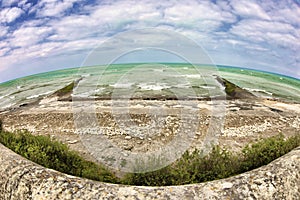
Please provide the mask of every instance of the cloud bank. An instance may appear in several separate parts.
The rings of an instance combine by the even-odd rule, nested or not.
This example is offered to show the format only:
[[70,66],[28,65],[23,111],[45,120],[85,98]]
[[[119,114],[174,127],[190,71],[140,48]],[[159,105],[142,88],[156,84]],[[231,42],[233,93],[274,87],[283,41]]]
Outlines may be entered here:
[[214,62],[218,64],[238,66],[270,71],[300,78],[300,28],[300,5],[296,0],[270,1],[255,0],[247,1],[242,0],[182,1],[159,1],[149,0],[141,1],[135,0],[111,1],[95,0],[91,1],[75,0],[41,0],[37,1],[23,0],[8,0],[1,1],[0,22],[0,82],[30,74],[62,68],[80,66],[88,53],[108,38],[122,32],[141,28],[154,27],[178,32],[195,41],[204,48]]

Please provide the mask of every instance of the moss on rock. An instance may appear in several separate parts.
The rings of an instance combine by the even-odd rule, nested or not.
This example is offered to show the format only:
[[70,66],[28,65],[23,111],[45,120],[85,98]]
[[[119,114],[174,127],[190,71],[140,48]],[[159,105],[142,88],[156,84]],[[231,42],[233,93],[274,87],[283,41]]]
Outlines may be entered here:
[[218,82],[219,82],[223,85],[224,85],[227,98],[228,99],[256,99],[257,97],[253,94],[247,90],[242,88],[227,80],[218,76],[217,78],[216,78]]

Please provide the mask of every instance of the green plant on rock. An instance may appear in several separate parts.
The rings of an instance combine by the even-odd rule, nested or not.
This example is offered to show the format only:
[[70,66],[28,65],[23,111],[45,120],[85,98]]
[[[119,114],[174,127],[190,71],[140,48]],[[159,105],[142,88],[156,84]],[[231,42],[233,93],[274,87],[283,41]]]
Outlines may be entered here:
[[242,151],[242,155],[243,159],[241,163],[241,170],[244,171],[248,171],[269,163],[273,160],[287,153],[293,149],[300,145],[300,137],[299,135],[293,136],[287,139],[285,139],[283,135],[279,133],[279,135],[264,139],[256,143],[249,145],[246,146]]
[[74,80],[73,82],[58,90],[53,94],[55,94],[59,96],[62,96],[72,92],[75,85],[75,84]]
[[[118,178],[111,172],[101,165],[85,160],[76,152],[70,150],[66,145],[52,139],[48,136],[35,136],[26,131],[21,131],[14,133],[2,131],[0,133],[0,142],[17,153],[41,165],[69,174],[99,181],[132,185],[157,186],[176,185],[204,182],[224,178],[245,172],[269,163],[273,160],[285,154],[300,145],[300,134],[285,139],[282,134],[268,138],[263,139],[255,143],[247,145],[241,152],[237,153],[232,152],[219,146],[214,146],[209,154],[204,156],[197,150],[190,152],[186,152],[176,161],[170,165],[155,171],[144,173],[127,173],[122,179]],[[164,161],[162,159],[150,160],[155,167],[157,162]],[[143,163],[139,166],[145,168]]]
[[76,152],[72,151],[64,144],[60,142],[51,140],[50,136],[35,136],[26,131],[20,131],[15,133],[5,132],[2,131],[0,134],[0,142],[17,153],[30,160],[44,166],[48,168],[54,169],[61,172],[76,176],[78,176],[95,180],[109,182],[113,182],[115,183],[119,181],[114,175],[104,167],[98,164],[85,160],[81,157]]
[[189,152],[184,153],[181,158],[171,165],[157,171],[144,173],[128,173],[121,182],[125,184],[136,185],[154,186],[177,185],[196,183],[215,180],[224,178],[245,172],[269,163],[275,159],[285,154],[300,145],[300,134],[285,139],[282,134],[272,137],[263,139],[260,141],[251,145],[246,146],[240,153],[234,153],[215,145],[210,153],[203,157],[199,151]]

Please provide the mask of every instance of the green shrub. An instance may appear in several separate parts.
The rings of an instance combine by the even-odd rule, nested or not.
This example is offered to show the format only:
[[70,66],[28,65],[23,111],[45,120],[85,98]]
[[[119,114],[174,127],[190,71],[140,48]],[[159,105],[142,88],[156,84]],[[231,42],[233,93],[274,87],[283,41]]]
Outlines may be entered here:
[[293,136],[285,140],[284,136],[281,134],[265,139],[251,145],[247,145],[242,151],[241,170],[244,171],[248,171],[259,167],[267,164],[279,157],[287,153],[293,149],[300,145],[300,137],[299,135]]
[[133,185],[155,186],[178,185],[196,183],[220,179],[235,175],[267,164],[273,160],[285,154],[300,145],[300,134],[294,136],[286,139],[282,134],[272,137],[260,140],[259,142],[247,146],[239,153],[233,153],[218,146],[213,147],[211,153],[203,157],[198,150],[191,152],[185,152],[182,157],[172,164],[159,170],[145,173],[128,173],[121,179],[117,178],[109,171],[105,167],[83,159],[75,152],[68,149],[67,145],[52,140],[47,136],[34,136],[26,131],[14,133],[6,132],[1,131],[0,134],[0,142],[17,153],[41,165],[69,174],[82,177],[105,182],[118,183]]
[[186,151],[181,158],[177,161],[171,165],[161,169],[153,172],[141,173],[133,173],[127,174],[123,180],[123,184],[138,185],[155,186],[178,185],[196,183],[214,180],[230,176],[234,174],[234,168],[238,165],[237,163],[238,161],[235,155],[224,149],[222,149],[218,146],[215,146],[210,154],[202,158],[200,152],[196,150],[190,153]]
[[87,161],[82,158],[75,152],[68,149],[67,145],[60,143],[60,142],[51,140],[49,136],[35,136],[25,131],[15,133],[5,132],[0,132],[0,142],[17,153],[28,159],[32,161],[48,168],[54,169],[61,172],[76,176],[78,176],[95,180],[109,182],[118,182],[117,178],[110,172],[102,166],[89,161]]
[[289,138],[285,140],[282,134],[276,136],[264,139],[256,143],[247,146],[239,153],[232,153],[226,149],[222,149],[218,146],[214,147],[209,155],[202,157],[198,150],[191,153],[186,152],[181,158],[171,165],[157,171],[145,173],[131,173],[126,175],[122,181],[122,183],[132,185],[159,186],[189,184],[215,180],[224,178],[245,172],[267,164],[290,151],[300,145],[300,134]]

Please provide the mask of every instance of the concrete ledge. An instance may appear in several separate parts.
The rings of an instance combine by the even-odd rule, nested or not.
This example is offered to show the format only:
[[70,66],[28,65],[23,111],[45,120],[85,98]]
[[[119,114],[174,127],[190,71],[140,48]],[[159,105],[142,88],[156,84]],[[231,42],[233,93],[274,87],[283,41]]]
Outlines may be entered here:
[[300,146],[289,153],[267,165],[252,171],[239,175],[225,179],[209,182],[197,184],[179,186],[155,187],[127,186],[103,183],[80,178],[67,175],[53,170],[47,169],[27,160],[0,144],[0,199],[6,200],[25,199],[85,199],[181,199],[279,199],[300,199]]

